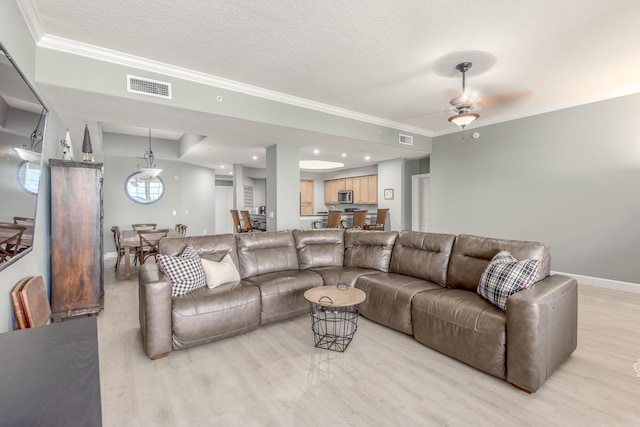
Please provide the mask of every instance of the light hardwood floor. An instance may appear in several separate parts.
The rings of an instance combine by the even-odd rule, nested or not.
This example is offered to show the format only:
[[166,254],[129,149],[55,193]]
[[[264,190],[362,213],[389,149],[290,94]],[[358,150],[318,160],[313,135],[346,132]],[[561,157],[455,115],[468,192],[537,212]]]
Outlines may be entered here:
[[138,321],[136,268],[130,281],[115,281],[112,260],[105,265],[105,311],[98,316],[100,366],[103,421],[105,426],[495,426],[640,426],[640,380],[632,369],[633,363],[640,358],[640,295],[580,285],[579,295],[579,325],[578,348],[569,360],[534,394],[529,395],[500,380],[454,360],[416,342],[413,338],[362,318],[353,341],[344,354],[314,348],[309,318],[305,316],[265,326],[246,334],[187,350],[173,352],[163,359],[152,361],[143,354]]

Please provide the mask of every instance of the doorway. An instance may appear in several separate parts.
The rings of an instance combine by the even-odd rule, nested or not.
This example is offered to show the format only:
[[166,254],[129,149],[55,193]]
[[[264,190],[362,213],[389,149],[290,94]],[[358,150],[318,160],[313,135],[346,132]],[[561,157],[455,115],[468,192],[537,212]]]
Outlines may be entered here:
[[430,174],[412,175],[412,231],[429,231],[430,225]]
[[233,233],[234,229],[233,221],[230,214],[230,210],[233,209],[233,187],[227,186],[216,186],[215,191],[215,234],[222,234]]

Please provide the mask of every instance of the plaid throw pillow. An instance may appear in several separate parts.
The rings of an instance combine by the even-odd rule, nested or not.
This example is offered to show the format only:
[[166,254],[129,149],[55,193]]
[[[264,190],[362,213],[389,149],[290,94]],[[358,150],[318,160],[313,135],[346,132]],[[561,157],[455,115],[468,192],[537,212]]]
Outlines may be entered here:
[[502,310],[506,312],[506,303],[509,296],[521,290],[525,289],[534,283],[539,264],[539,260],[529,260],[517,261],[507,250],[503,250],[496,254],[493,258],[482,275],[477,289],[477,293]]
[[156,260],[160,268],[167,276],[172,284],[172,297],[180,296],[207,285],[205,273],[199,256],[191,244],[188,244],[179,257],[161,254],[156,254]]

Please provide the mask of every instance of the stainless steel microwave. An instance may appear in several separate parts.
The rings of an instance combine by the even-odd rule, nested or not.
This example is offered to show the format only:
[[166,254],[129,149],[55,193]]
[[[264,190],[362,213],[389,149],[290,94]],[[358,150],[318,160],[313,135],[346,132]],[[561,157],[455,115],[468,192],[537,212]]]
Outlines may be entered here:
[[353,202],[353,191],[351,190],[341,190],[343,191],[338,191],[338,202],[341,203],[348,204],[352,204]]

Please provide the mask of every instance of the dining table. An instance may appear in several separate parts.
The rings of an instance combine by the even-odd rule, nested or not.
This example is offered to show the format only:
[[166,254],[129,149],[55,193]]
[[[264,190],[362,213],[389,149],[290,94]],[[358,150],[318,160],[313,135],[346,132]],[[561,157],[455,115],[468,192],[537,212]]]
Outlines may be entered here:
[[[125,249],[124,257],[125,261],[125,279],[130,281],[131,275],[131,262],[130,258],[131,252],[131,248],[136,248],[140,246],[140,238],[136,230],[130,229],[132,230],[121,230],[120,243]],[[177,237],[183,237],[185,236],[172,229],[169,229],[167,236],[168,238]],[[153,239],[155,235],[149,234],[145,236],[148,239]],[[160,238],[161,234],[159,232],[157,238]]]

